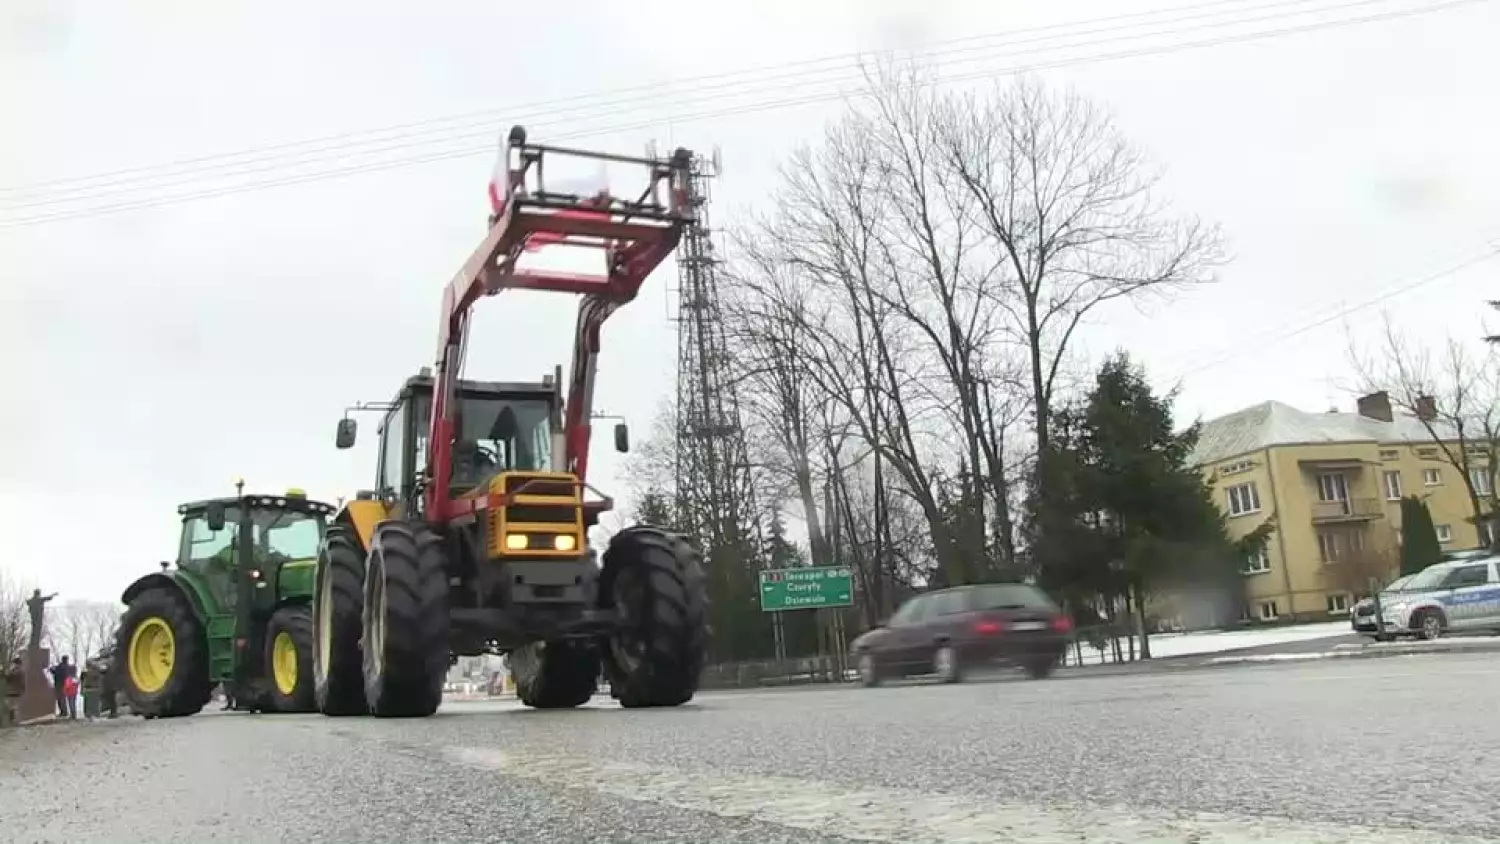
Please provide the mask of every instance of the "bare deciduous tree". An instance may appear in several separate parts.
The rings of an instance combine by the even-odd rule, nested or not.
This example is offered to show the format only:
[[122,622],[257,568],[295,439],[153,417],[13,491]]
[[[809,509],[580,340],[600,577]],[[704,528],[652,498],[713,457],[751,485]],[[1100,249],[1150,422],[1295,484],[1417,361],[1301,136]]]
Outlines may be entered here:
[[1035,83],[1024,82],[986,94],[949,97],[942,102],[936,142],[951,171],[973,198],[981,227],[1005,280],[988,288],[997,299],[1012,334],[1026,352],[1038,447],[1046,448],[1056,383],[1081,325],[1105,305],[1206,281],[1223,258],[1217,230],[1194,219],[1180,219],[1169,214],[1155,190],[1159,179],[1139,151],[1127,142],[1106,112],[1076,94],[1052,95]]
[[118,623],[120,609],[114,605],[102,602],[70,602],[57,608],[55,617],[49,624],[54,659],[66,654],[80,664],[91,658],[108,645]]
[[1393,408],[1416,419],[1445,462],[1455,470],[1466,489],[1474,522],[1481,525],[1493,513],[1500,512],[1500,500],[1496,491],[1496,472],[1500,467],[1500,369],[1500,348],[1478,345],[1452,336],[1430,348],[1405,336],[1386,313],[1379,338],[1362,348],[1351,339],[1349,353],[1356,380],[1355,387],[1360,394],[1386,393]]
[[1331,592],[1344,592],[1356,600],[1366,597],[1392,579],[1400,570],[1400,551],[1393,534],[1389,535],[1378,531],[1364,540],[1362,545],[1347,544],[1340,552],[1339,558],[1328,562],[1323,568],[1324,586]]
[[0,658],[6,663],[25,649],[30,631],[29,611],[25,603],[30,591],[24,582],[0,568]]

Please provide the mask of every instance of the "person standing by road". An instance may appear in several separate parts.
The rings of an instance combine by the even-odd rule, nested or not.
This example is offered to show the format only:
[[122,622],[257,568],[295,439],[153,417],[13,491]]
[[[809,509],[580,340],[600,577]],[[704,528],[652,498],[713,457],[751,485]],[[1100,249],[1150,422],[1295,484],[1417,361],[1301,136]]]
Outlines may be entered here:
[[113,719],[118,717],[118,678],[116,665],[112,653],[100,661],[101,693],[102,709],[108,712],[108,717]]
[[18,656],[12,659],[4,673],[4,696],[0,703],[0,728],[19,725],[21,701],[24,695],[26,683],[25,673],[22,659]]
[[88,660],[80,677],[80,687],[83,699],[84,716],[88,722],[99,716],[100,711],[102,684],[102,678],[98,662],[94,660]]
[[70,662],[70,658],[66,655],[61,657],[59,663],[55,665],[49,670],[53,683],[54,695],[58,710],[58,717],[69,717],[76,720],[76,699],[68,693],[70,686],[76,686],[76,667]]

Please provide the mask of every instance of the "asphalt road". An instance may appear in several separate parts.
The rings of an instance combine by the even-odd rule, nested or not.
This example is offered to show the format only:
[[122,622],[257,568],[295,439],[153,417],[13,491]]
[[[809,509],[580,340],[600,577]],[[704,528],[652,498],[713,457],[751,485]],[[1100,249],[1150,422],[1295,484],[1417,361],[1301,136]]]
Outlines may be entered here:
[[214,714],[173,721],[128,720],[29,728],[0,734],[0,838],[17,842],[549,842],[954,842],[971,841],[1244,844],[1251,842],[1331,842],[1453,844],[1500,839],[1500,767],[1492,759],[1500,740],[1500,656],[1454,654],[1032,681],[708,694],[681,710],[623,712],[607,702],[574,712],[533,712],[508,703],[448,704],[436,718],[407,721]]

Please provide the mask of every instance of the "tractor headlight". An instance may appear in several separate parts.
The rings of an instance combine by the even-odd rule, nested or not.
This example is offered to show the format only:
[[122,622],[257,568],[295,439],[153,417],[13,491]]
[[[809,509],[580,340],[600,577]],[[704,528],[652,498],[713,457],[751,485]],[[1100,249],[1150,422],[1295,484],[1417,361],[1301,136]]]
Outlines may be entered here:
[[508,533],[505,537],[505,546],[507,550],[516,551],[528,549],[529,544],[529,538],[526,534],[518,533]]
[[571,534],[559,534],[554,537],[553,543],[555,550],[565,552],[576,550],[577,546],[577,540],[575,536]]

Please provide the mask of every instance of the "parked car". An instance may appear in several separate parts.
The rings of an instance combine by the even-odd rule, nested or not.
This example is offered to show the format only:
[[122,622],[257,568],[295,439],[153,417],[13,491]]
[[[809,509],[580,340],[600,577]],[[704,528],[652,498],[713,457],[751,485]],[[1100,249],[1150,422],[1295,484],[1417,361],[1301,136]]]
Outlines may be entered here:
[[[1378,639],[1389,638],[1378,633],[1378,625],[1375,615],[1375,597],[1367,597],[1355,603],[1350,612],[1351,625],[1355,632],[1374,636]],[[1380,590],[1379,596],[1382,603],[1390,601],[1392,595],[1400,593],[1406,584],[1416,575],[1412,574],[1399,577]]]
[[901,605],[889,619],[856,638],[850,645],[864,686],[875,686],[887,678],[934,674],[947,683],[959,682],[969,668],[995,664],[1019,666],[1035,679],[1050,676],[1067,647],[1072,628],[1070,620],[1048,596],[1036,587],[1022,583],[989,583],[948,588],[915,596]]
[[1405,583],[1401,592],[1381,599],[1381,635],[1414,637],[1432,639],[1449,632],[1472,632],[1486,630],[1500,630],[1500,555],[1484,558],[1471,558],[1439,563],[1424,569]]

